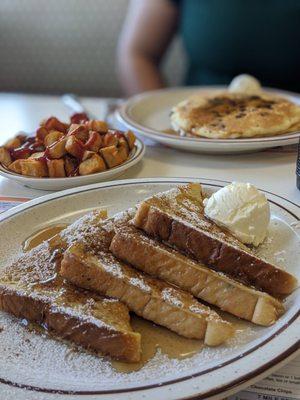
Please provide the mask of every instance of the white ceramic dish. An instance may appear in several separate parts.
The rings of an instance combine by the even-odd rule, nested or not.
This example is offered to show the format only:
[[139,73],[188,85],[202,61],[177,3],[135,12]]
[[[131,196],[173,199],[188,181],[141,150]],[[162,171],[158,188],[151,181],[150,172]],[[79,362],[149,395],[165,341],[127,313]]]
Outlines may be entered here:
[[129,159],[121,165],[105,171],[89,175],[63,178],[39,178],[21,175],[9,171],[0,164],[0,174],[6,178],[11,179],[24,186],[32,188],[52,191],[61,190],[90,184],[105,181],[112,180],[118,177],[141,160],[145,153],[145,145],[140,139],[136,138],[135,148],[131,152]]
[[[278,146],[283,146],[297,143],[300,136],[300,131],[281,135],[258,138],[238,139],[218,139],[198,138],[182,137],[172,134],[165,133],[164,131],[170,128],[169,115],[173,106],[197,92],[211,92],[225,89],[225,87],[217,87],[171,88],[147,92],[132,97],[122,104],[120,108],[116,112],[116,118],[122,125],[151,139],[172,147],[183,150],[202,153],[218,153],[223,154],[259,151],[268,148]],[[300,103],[300,97],[295,93],[265,89],[286,96],[295,103]]]
[[[258,327],[246,322],[241,323],[237,336],[228,345],[216,348],[206,348],[192,357],[184,360],[173,360],[159,353],[139,371],[128,374],[118,373],[112,369],[109,360],[98,358],[83,352],[72,352],[67,345],[46,337],[31,333],[16,319],[0,312],[0,325],[2,329],[0,335],[0,398],[8,400],[50,400],[56,398],[73,400],[78,399],[94,399],[169,400],[193,398],[202,399],[221,399],[259,380],[297,355],[300,327],[299,312],[300,290],[296,290],[286,301],[287,312],[273,327],[267,328]],[[177,178],[169,179],[147,179],[120,181],[93,185],[72,189],[38,198],[8,211],[0,215],[0,227],[2,234],[0,245],[1,262],[0,269],[20,253],[20,244],[32,233],[48,225],[72,221],[90,210],[101,207],[108,210],[110,215],[133,205],[144,198],[160,191],[167,190],[177,185],[191,180]],[[266,193],[271,205],[272,218],[269,235],[269,246],[260,248],[261,253],[269,258],[274,257],[274,253],[285,252],[287,269],[300,278],[299,258],[300,246],[300,238],[296,231],[299,227],[300,211],[298,206],[274,194]],[[198,179],[203,184],[206,191],[212,192],[223,186],[226,182]]]

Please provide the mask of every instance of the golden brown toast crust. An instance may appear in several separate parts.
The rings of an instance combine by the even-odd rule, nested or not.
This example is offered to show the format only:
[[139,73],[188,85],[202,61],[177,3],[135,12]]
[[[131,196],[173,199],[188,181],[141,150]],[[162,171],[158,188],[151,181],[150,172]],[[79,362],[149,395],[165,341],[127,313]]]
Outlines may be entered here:
[[[98,252],[96,256],[90,253],[88,248],[78,243],[70,247],[65,253],[61,265],[60,274],[75,285],[98,292],[111,297],[119,299],[138,315],[166,327],[187,338],[204,339],[207,345],[219,345],[232,335],[232,326],[221,319],[216,312],[198,302],[189,294],[180,290],[169,284],[140,273],[131,267],[118,261],[115,257],[106,250]],[[214,329],[214,339],[207,334],[208,329]]]
[[[80,287],[91,289],[108,296],[117,298],[124,302],[135,313],[166,327],[184,336],[194,338],[205,338],[206,343],[210,345],[216,345],[226,340],[232,333],[232,327],[224,321],[213,311],[198,302],[190,295],[170,285],[159,280],[155,280],[138,272],[131,267],[120,262],[109,252],[109,247],[117,228],[129,222],[135,214],[136,209],[130,209],[97,224],[91,231],[77,235],[77,240],[67,243],[72,246],[65,252],[61,267],[60,274],[71,282]],[[166,296],[173,299],[174,303],[168,305],[168,300],[164,302]],[[175,303],[180,305],[176,310]],[[212,335],[207,335],[208,330]],[[145,309],[140,305],[146,305]],[[166,295],[170,292],[172,296]]]
[[[128,308],[122,303],[116,300],[105,298],[94,293],[82,290],[66,282],[56,273],[60,262],[60,255],[57,250],[62,244],[58,234],[52,241],[52,246],[45,242],[22,256],[2,273],[0,277],[0,309],[10,313],[19,318],[23,318],[41,325],[61,338],[65,339],[87,348],[123,361],[132,362],[139,362],[141,350],[140,334],[133,332],[130,325],[130,318]],[[96,216],[84,217],[83,222],[77,222],[77,226],[88,225],[88,221],[93,219],[98,220]]]
[[173,249],[148,237],[144,233],[133,226],[125,224],[117,228],[116,233],[111,243],[110,250],[117,258],[132,265],[136,268],[150,275],[167,281],[191,293],[196,297],[220,308],[236,316],[250,321],[254,323],[267,326],[274,323],[284,311],[284,307],[281,302],[267,294],[245,286],[222,274],[208,268],[202,264],[196,262]]
[[[36,323],[60,338],[74,343],[85,348],[98,352],[104,355],[108,355],[115,359],[128,362],[138,362],[140,359],[140,351],[136,351],[140,346],[140,339],[139,334],[132,332],[123,332],[108,326],[98,324],[102,319],[90,318],[83,318],[79,316],[74,316],[64,308],[57,308],[45,300],[31,297],[24,293],[16,292],[14,288],[10,288],[0,285],[0,309],[17,317],[23,319]],[[114,306],[108,305],[111,309],[111,313],[118,313],[120,319],[127,319],[127,308],[116,310]],[[78,301],[88,305],[88,300],[93,300],[98,304],[103,301],[98,299],[93,295],[78,297]],[[81,298],[85,297],[85,301]]]
[[267,292],[276,297],[289,295],[296,288],[297,280],[290,274],[254,255],[250,250],[231,235],[220,228],[204,216],[202,201],[188,197],[189,185],[160,194],[146,200],[140,204],[133,221],[135,226],[143,230],[152,237],[163,241],[170,246],[178,249],[197,260],[212,268],[225,273],[241,282]]

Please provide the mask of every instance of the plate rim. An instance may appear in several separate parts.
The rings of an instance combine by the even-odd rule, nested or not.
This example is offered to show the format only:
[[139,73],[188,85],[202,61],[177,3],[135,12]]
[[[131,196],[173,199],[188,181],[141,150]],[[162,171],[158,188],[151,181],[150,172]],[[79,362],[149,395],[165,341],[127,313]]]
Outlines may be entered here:
[[[0,214],[0,221],[1,223],[9,218],[35,206],[63,197],[89,191],[105,188],[130,185],[166,183],[173,184],[187,183],[193,181],[198,181],[211,186],[222,187],[222,183],[227,185],[228,181],[198,177],[194,178],[144,178],[123,180],[119,180],[111,182],[104,182],[68,189],[36,198],[11,209]],[[89,391],[75,391],[43,388],[16,383],[0,378],[0,383],[33,391],[47,393],[82,395],[98,395],[123,394],[132,392],[145,391],[169,385],[178,384],[209,373],[213,370],[219,369],[237,361],[241,357],[235,357],[224,362],[216,368],[212,367],[207,370],[185,376],[158,384],[159,383],[150,384],[133,388],[126,388],[113,390]],[[285,359],[296,356],[299,351],[299,340],[294,342],[272,359],[255,369],[234,380],[230,381],[221,387],[217,387],[205,393],[198,395],[197,399],[205,399],[209,396],[214,396],[247,384],[248,381],[255,379],[267,374],[269,370],[274,369],[278,363],[283,364]],[[270,342],[274,339],[281,333],[287,330],[292,322],[296,321],[300,314],[299,309],[281,328],[267,337],[264,341],[257,344],[243,353],[243,358],[251,353],[253,353],[260,347]],[[272,196],[280,198],[300,210],[299,205],[284,197],[271,192],[259,189]],[[273,203],[286,211],[299,221],[300,217],[290,210],[281,204],[269,199]],[[193,398],[193,396],[183,398]]]
[[[176,91],[184,91],[189,90],[193,91],[202,90],[204,91],[209,89],[218,90],[226,89],[226,86],[214,86],[190,86],[166,88],[149,91],[132,96],[122,103],[120,107],[116,111],[117,118],[121,120],[121,122],[127,126],[140,132],[151,139],[155,140],[155,137],[159,137],[160,139],[164,139],[174,143],[205,144],[226,144],[224,143],[233,144],[252,144],[280,142],[288,140],[296,139],[300,137],[300,130],[279,135],[274,135],[250,138],[240,138],[218,139],[199,137],[200,138],[175,136],[167,133],[163,133],[155,129],[148,128],[132,119],[128,113],[128,109],[134,105],[142,99],[158,94]],[[265,91],[276,92],[284,96],[297,97],[300,99],[300,94],[272,88],[264,87]]]
[[140,138],[136,137],[135,151],[131,155],[125,162],[115,167],[100,172],[87,175],[83,175],[71,177],[57,177],[53,178],[47,177],[37,177],[18,174],[10,171],[4,167],[0,164],[0,174],[6,178],[26,183],[27,182],[34,181],[37,183],[45,183],[54,184],[60,182],[60,183],[67,179],[69,181],[74,183],[88,177],[89,178],[93,177],[97,178],[104,178],[111,175],[111,174],[121,172],[125,166],[129,168],[134,165],[138,162],[144,157],[146,146]]

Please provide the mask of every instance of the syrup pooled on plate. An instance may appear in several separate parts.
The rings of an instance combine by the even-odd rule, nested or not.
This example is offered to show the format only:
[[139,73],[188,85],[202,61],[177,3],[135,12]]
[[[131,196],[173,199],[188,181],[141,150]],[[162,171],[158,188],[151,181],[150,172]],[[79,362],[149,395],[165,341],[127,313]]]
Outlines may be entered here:
[[112,361],[112,366],[119,372],[127,373],[141,369],[148,361],[154,357],[158,349],[160,349],[161,353],[166,355],[170,358],[182,359],[192,357],[195,353],[199,353],[203,347],[203,341],[197,340],[187,339],[178,335],[175,333],[163,327],[158,326],[151,322],[133,315],[131,318],[131,324],[134,331],[140,333],[142,338],[142,352],[141,361],[137,363],[128,363],[116,361]]
[[29,251],[43,242],[51,238],[60,232],[68,226],[65,224],[61,224],[59,225],[55,225],[49,226],[38,231],[34,233],[25,240],[22,245],[22,250],[25,252]]

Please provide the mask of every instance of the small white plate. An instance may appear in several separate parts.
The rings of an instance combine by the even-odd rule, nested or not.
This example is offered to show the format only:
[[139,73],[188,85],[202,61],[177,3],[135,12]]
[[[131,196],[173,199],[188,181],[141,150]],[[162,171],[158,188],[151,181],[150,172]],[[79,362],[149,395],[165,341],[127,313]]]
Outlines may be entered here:
[[12,180],[24,186],[32,188],[53,191],[66,189],[105,181],[112,180],[118,177],[141,160],[145,153],[145,145],[140,139],[136,138],[135,146],[126,162],[118,166],[105,171],[89,175],[81,176],[58,178],[42,178],[26,176],[15,173],[9,171],[0,164],[0,175]]
[[[216,139],[200,138],[182,137],[172,134],[163,132],[171,128],[169,118],[170,111],[174,105],[183,100],[196,93],[217,92],[226,88],[218,85],[211,87],[171,88],[147,92],[132,97],[122,104],[119,110],[116,111],[116,119],[124,126],[151,139],[172,147],[183,150],[202,153],[218,153],[223,154],[253,152],[276,146],[283,146],[297,143],[300,136],[300,131],[274,136],[239,139]],[[296,103],[300,104],[300,95],[294,93],[271,89],[266,88],[265,90],[287,97]]]
[[[80,399],[125,400],[175,400],[192,398],[203,399],[221,399],[254,383],[274,371],[296,355],[299,347],[300,320],[299,316],[300,290],[298,289],[285,300],[286,312],[274,326],[266,328],[240,321],[237,336],[227,344],[216,348],[206,348],[189,358],[182,360],[171,359],[159,352],[141,370],[127,374],[116,372],[107,358],[100,358],[87,353],[71,351],[69,346],[53,339],[30,332],[16,319],[0,311],[0,325],[3,329],[0,333],[0,398],[7,400],[50,400],[56,398],[70,400]],[[134,205],[146,197],[192,180],[178,178],[158,179],[159,178],[119,181],[93,185],[72,189],[38,198],[1,214],[0,219],[1,240],[0,245],[0,269],[17,256],[21,249],[21,243],[32,233],[52,224],[69,223],[88,211],[97,208],[107,209],[110,215]],[[268,245],[261,248],[262,255],[268,258],[279,262],[284,257],[287,270],[300,278],[300,239],[297,233],[299,227],[300,211],[298,206],[274,194],[266,193],[270,203],[272,216],[268,241]],[[212,192],[223,186],[225,182],[198,178],[207,192]]]

